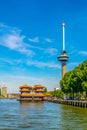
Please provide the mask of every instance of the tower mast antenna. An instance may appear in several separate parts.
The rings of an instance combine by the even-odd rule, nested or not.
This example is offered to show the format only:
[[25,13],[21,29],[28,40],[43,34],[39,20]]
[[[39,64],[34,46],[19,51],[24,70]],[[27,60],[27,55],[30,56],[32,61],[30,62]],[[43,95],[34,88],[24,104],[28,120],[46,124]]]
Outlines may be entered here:
[[65,28],[66,24],[64,23],[62,23],[62,27],[63,31],[62,30],[63,36],[63,52],[65,49]]

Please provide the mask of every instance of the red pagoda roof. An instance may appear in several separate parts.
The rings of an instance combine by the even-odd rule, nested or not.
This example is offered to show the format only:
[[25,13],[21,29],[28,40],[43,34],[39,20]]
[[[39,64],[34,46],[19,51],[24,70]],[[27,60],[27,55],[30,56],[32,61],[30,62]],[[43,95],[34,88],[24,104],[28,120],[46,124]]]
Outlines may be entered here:
[[25,97],[28,96],[33,97],[31,96],[38,97],[44,97],[44,94],[35,94],[37,93],[33,94],[34,93],[30,94],[20,94],[21,97]]
[[32,88],[32,87],[26,84],[25,84],[21,86],[20,85],[20,89],[25,88]]
[[41,85],[36,85],[35,84],[34,89],[43,88],[45,87]]

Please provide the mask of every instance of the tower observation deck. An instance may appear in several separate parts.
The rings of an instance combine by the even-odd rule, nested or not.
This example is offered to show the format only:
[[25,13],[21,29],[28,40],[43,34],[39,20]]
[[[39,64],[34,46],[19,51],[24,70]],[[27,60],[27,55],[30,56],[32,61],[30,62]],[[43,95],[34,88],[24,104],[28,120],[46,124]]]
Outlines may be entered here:
[[62,77],[65,75],[66,71],[66,62],[67,62],[69,58],[66,52],[65,47],[65,25],[66,27],[65,23],[62,23],[63,35],[63,40],[62,49],[62,53],[59,57],[58,55],[58,59],[62,64]]

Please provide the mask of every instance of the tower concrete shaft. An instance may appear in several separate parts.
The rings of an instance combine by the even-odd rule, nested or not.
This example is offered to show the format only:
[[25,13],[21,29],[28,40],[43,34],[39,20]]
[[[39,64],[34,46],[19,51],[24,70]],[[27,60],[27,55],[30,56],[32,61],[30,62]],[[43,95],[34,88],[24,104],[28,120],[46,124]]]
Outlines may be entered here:
[[65,75],[66,71],[66,62],[63,61],[62,64],[62,77]]

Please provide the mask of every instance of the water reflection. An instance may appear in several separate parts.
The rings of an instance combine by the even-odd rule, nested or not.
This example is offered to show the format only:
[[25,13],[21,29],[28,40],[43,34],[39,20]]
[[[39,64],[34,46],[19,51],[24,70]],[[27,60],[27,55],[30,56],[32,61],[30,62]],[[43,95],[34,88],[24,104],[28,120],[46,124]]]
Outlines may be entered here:
[[21,117],[25,117],[25,119],[27,115],[28,116],[32,114],[36,114],[34,113],[38,112],[36,113],[40,112],[40,111],[42,108],[44,104],[42,103],[44,102],[36,102],[38,103],[33,102],[27,103],[29,102],[21,102],[20,105],[20,115]]
[[87,109],[85,108],[75,107],[66,105],[62,105],[61,108],[62,108],[61,119],[62,125],[61,123],[62,129],[66,130],[64,129],[66,128],[68,130],[87,130],[87,116],[86,118],[87,113]]
[[43,121],[39,120],[41,119],[42,111],[44,103],[43,102],[39,102],[35,103],[35,102],[28,103],[22,102],[24,103],[20,103],[20,119],[22,123],[20,126],[22,128],[23,128],[27,127],[32,129],[36,127],[37,127],[37,129],[39,124],[43,124]]
[[0,130],[87,130],[87,122],[86,124],[87,118],[87,110],[86,108],[82,108],[70,106],[53,103],[47,102],[41,103],[34,103],[36,102],[30,103],[21,103],[15,100],[2,100],[4,99],[0,100]]

